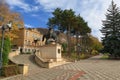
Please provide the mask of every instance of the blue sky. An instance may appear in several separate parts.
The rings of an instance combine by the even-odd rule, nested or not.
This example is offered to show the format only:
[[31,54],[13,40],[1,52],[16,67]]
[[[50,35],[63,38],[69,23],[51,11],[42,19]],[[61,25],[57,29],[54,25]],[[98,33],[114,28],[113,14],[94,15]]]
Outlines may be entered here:
[[[42,27],[47,28],[48,26],[46,25],[48,21],[48,18],[52,17],[52,16],[51,12],[55,10],[54,9],[58,7],[62,9],[72,9],[77,13],[75,14],[80,14],[85,20],[86,21],[87,21],[89,26],[92,30],[92,35],[93,35],[99,38],[99,40],[102,35],[99,30],[102,26],[102,22],[101,21],[105,19],[105,14],[111,2],[111,0],[6,0],[6,2],[10,7],[11,10],[21,13],[22,16],[26,27]],[[120,0],[114,0],[114,1],[117,5],[119,8],[120,4]]]

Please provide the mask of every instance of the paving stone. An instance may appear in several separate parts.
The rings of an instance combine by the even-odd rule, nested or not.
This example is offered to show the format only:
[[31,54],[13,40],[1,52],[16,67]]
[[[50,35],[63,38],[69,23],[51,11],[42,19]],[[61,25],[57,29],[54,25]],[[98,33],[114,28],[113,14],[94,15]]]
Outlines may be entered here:
[[20,63],[30,64],[29,65],[29,71],[28,76],[24,76],[22,80],[69,80],[73,77],[75,76],[75,78],[71,80],[75,80],[76,79],[76,75],[77,73],[78,75],[79,71],[83,71],[86,73],[81,75],[82,76],[77,76],[77,80],[120,80],[120,61],[118,60],[102,60],[100,55],[98,56],[93,57],[85,60],[81,60],[76,62],[66,64],[59,66],[49,69],[42,68],[35,64],[33,55],[28,55],[28,54],[26,55],[21,55],[14,57],[14,60]]

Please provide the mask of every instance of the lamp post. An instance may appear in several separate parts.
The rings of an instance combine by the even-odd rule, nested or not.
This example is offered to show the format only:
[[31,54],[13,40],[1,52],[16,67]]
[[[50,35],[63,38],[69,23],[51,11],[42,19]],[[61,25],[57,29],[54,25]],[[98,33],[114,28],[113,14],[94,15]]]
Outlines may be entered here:
[[8,29],[10,30],[12,26],[12,22],[10,20],[9,23],[4,25],[3,24],[1,28],[2,32],[2,36],[1,43],[0,56],[0,76],[2,72],[2,67],[3,61],[2,56],[4,45],[4,38],[5,30]]

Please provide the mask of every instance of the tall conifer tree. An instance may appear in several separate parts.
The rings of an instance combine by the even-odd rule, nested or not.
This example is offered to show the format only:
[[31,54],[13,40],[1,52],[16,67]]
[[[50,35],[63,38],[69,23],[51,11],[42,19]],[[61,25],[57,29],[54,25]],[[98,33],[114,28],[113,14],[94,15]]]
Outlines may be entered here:
[[110,6],[107,11],[106,18],[107,19],[103,21],[103,26],[101,30],[101,31],[103,34],[104,35],[103,39],[102,43],[103,42],[104,47],[103,51],[111,54],[111,56],[115,57],[119,56],[120,58],[120,10],[119,9],[113,1],[112,2]]

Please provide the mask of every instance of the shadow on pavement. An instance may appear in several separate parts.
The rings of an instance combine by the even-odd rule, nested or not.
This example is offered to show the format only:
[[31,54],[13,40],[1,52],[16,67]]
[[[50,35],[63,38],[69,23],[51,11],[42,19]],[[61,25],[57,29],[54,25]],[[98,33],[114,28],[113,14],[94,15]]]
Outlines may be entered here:
[[37,66],[40,67],[35,61],[35,56],[33,54],[29,56],[29,59],[32,64]]

